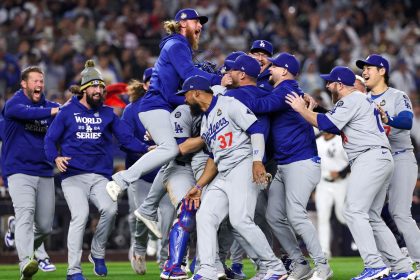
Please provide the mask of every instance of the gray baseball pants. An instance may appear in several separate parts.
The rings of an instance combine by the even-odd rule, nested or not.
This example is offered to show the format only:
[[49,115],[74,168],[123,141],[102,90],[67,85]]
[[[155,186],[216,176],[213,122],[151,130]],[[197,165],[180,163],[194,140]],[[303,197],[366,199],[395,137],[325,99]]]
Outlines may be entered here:
[[378,148],[369,150],[361,154],[352,162],[345,202],[344,215],[347,224],[350,230],[366,268],[378,268],[386,266],[381,257],[381,253],[390,262],[393,272],[406,272],[412,270],[409,260],[403,256],[392,233],[381,218],[381,212],[385,201],[387,190],[392,176],[394,165],[392,156],[389,150],[385,148]]
[[71,219],[69,228],[67,244],[68,248],[68,276],[77,273],[81,273],[81,262],[83,238],[86,225],[89,215],[89,201],[93,203],[100,213],[100,218],[94,234],[91,246],[91,255],[96,258],[104,258],[107,241],[113,229],[117,212],[117,202],[112,201],[105,189],[108,179],[101,175],[89,173],[68,177],[62,181],[62,187],[71,215]]
[[141,122],[152,137],[157,146],[156,149],[145,154],[128,169],[116,173],[112,177],[115,182],[124,189],[128,188],[129,184],[134,182],[144,175],[172,160],[178,155],[179,149],[175,139],[173,129],[170,120],[170,112],[161,109],[138,113]]
[[301,261],[304,257],[300,249],[294,232],[301,237],[305,244],[308,251],[316,264],[326,262],[320,243],[316,229],[310,220],[306,208],[311,194],[320,180],[320,164],[310,159],[308,159],[278,166],[278,170],[270,187],[268,196],[267,219],[268,223],[270,224],[274,234],[291,259]]
[[238,164],[227,173],[219,173],[208,187],[197,214],[197,245],[201,264],[197,273],[206,278],[213,279],[217,279],[217,273],[215,265],[217,250],[217,231],[220,224],[227,215],[229,215],[230,223],[243,237],[252,247],[261,261],[268,269],[271,272],[281,275],[286,273],[284,266],[281,262],[274,254],[264,235],[259,227],[255,225],[254,221],[255,207],[259,191],[259,187],[252,182],[252,158],[247,158]]
[[51,177],[45,177],[33,176],[20,173],[8,176],[9,192],[13,203],[15,214],[15,236],[16,248],[18,253],[20,270],[25,266],[34,255],[34,251],[41,245],[46,237],[52,230],[55,206],[55,200],[54,179]]

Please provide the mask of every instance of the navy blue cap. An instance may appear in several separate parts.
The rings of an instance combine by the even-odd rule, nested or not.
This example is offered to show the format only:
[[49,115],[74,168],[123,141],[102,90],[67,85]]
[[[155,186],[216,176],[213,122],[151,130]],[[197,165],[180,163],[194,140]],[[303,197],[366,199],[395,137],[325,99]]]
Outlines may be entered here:
[[257,40],[253,42],[250,51],[252,53],[257,51],[261,51],[264,52],[270,56],[274,55],[273,54],[273,48],[272,44],[268,41],[264,40]]
[[197,75],[189,77],[185,80],[182,86],[182,90],[177,92],[176,95],[185,95],[185,93],[191,90],[196,90],[211,91],[211,84],[209,80],[202,76]]
[[244,72],[248,75],[252,77],[257,78],[260,72],[261,68],[261,67],[257,60],[250,56],[245,54],[239,56],[234,60],[236,61],[228,60],[225,61],[225,65],[232,70],[238,70]]
[[383,57],[377,54],[371,54],[364,60],[357,60],[356,62],[356,66],[361,69],[366,65],[379,67],[380,68],[384,67],[386,71],[386,73],[389,73],[389,62]]
[[355,82],[356,78],[356,77],[354,73],[350,68],[341,66],[337,66],[335,67],[334,67],[330,73],[331,74],[323,74],[319,75],[326,81],[331,82],[340,82],[348,86],[353,86]]
[[205,24],[208,20],[208,17],[204,16],[199,16],[198,12],[196,10],[189,8],[185,8],[187,9],[182,9],[179,11],[177,13],[175,17],[175,21],[180,22],[178,21],[184,20],[199,19],[199,20],[201,24]]
[[298,60],[297,60],[295,56],[285,52],[279,54],[276,58],[268,58],[269,61],[274,65],[279,67],[286,68],[291,74],[295,76],[299,73],[300,69],[300,64]]
[[[228,61],[235,61],[237,57],[239,57],[241,55],[246,55],[246,53],[242,51],[235,51],[233,52],[232,52],[226,56],[225,61],[226,63],[226,61],[230,60]],[[229,71],[230,69],[226,64],[225,62],[224,64],[223,66],[225,71]]]
[[143,82],[145,83],[150,80],[151,76],[152,76],[153,68],[154,67],[149,67],[151,68],[148,68],[144,71],[143,76]]

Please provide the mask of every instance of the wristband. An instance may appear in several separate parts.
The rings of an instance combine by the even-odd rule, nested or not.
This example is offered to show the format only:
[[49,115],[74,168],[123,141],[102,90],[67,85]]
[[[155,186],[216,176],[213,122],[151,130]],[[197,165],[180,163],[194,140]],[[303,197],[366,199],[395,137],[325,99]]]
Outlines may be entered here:
[[196,188],[201,191],[202,191],[203,187],[197,184],[196,183],[195,188]]

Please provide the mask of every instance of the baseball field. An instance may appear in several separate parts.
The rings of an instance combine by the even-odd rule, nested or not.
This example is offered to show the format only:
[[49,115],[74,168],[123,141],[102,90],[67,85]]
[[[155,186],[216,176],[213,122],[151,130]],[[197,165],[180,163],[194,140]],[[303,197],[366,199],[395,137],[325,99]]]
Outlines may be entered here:
[[[129,280],[133,279],[150,280],[158,280],[160,274],[158,266],[155,262],[147,262],[147,275],[141,276],[134,274],[128,261],[126,262],[107,262],[109,274],[106,278],[108,280]],[[360,273],[363,268],[362,260],[358,257],[344,257],[340,258],[333,258],[330,263],[334,272],[333,280],[348,280]],[[46,273],[39,271],[33,278],[32,280],[65,279],[67,265],[62,263],[57,264],[57,271]],[[17,265],[0,265],[0,279],[18,279],[19,277]],[[94,275],[93,270],[93,265],[87,261],[81,264],[85,277],[90,280],[101,278]],[[252,263],[247,260],[244,264],[244,271],[250,279],[255,273]]]

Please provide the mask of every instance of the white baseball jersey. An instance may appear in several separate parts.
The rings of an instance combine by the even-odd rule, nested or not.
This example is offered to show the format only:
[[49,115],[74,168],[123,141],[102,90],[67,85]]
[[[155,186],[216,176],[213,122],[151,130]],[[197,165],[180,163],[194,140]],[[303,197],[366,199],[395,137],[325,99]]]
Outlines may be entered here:
[[346,154],[343,148],[342,142],[340,137],[336,136],[326,141],[321,135],[316,141],[318,150],[318,154],[321,158],[321,178],[325,180],[330,180],[330,173],[333,171],[340,171],[344,169],[348,164],[348,159]]
[[331,122],[341,131],[341,135],[344,148],[350,161],[354,160],[359,155],[369,149],[380,146],[386,147],[390,149],[390,145],[381,122],[379,112],[375,104],[371,98],[358,91],[355,91],[344,97],[337,102],[332,110],[326,113],[326,115]]
[[[413,113],[412,109],[412,105],[410,100],[408,96],[403,92],[397,89],[389,87],[382,95],[374,99],[374,102],[379,105],[387,112],[389,116],[393,117],[397,116],[400,112],[404,111],[408,111]],[[412,142],[410,136],[410,130],[400,129],[389,126],[384,124],[384,128],[387,135],[393,152],[405,150],[412,150],[413,148]],[[371,94],[369,91],[369,97]]]
[[201,132],[201,136],[204,140],[207,146],[209,151],[213,153],[215,163],[218,167],[218,171],[221,172],[229,170],[235,166],[244,159],[252,155],[252,148],[250,138],[246,131],[257,119],[253,112],[239,101],[231,97],[221,96],[214,97],[208,110],[202,117]]

